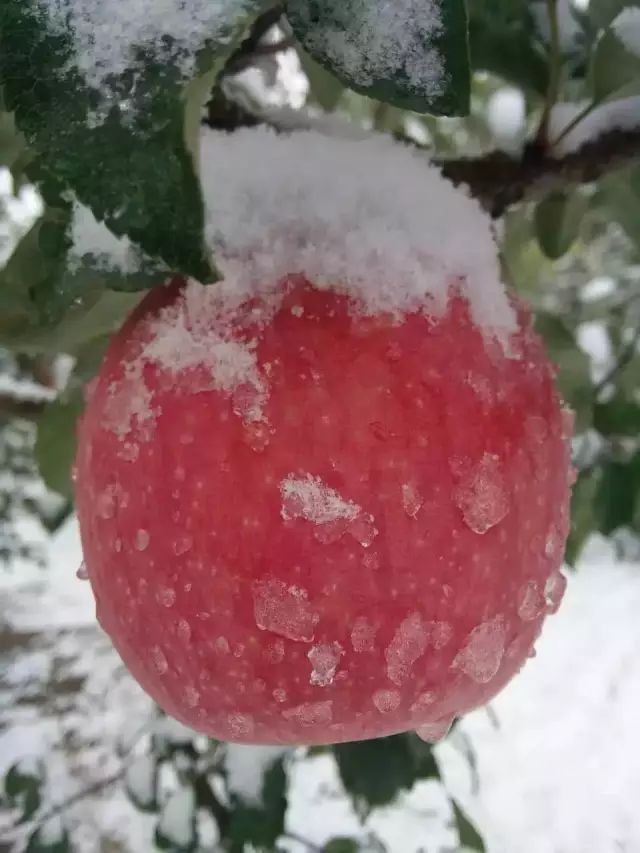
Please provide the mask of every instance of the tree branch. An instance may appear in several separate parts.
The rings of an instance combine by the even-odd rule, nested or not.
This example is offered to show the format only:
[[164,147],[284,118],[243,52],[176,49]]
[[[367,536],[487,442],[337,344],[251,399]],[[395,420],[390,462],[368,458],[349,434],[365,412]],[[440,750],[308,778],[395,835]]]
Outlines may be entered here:
[[443,161],[439,163],[445,176],[456,184],[467,184],[473,196],[496,218],[502,216],[509,207],[520,202],[545,195],[551,190],[593,182],[609,172],[640,161],[640,128],[630,131],[612,130],[562,157],[555,157],[545,154],[536,144],[528,146],[518,161],[498,151],[479,158]]

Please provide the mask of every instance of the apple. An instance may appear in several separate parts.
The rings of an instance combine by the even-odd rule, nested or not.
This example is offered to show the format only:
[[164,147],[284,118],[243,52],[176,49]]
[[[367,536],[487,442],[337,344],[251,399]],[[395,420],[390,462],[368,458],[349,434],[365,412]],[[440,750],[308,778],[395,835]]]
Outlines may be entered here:
[[76,495],[84,555],[100,621],[133,676],[167,713],[197,730],[220,739],[251,743],[331,743],[417,730],[427,738],[442,736],[452,718],[488,701],[516,674],[529,656],[547,614],[556,611],[565,586],[560,570],[568,524],[571,419],[555,388],[554,373],[524,306],[514,306],[515,329],[506,342],[486,333],[474,319],[462,289],[449,282],[451,296],[444,311],[361,312],[340,287],[318,286],[302,275],[289,275],[252,294],[176,280],[152,290],[113,338],[97,378],[91,384],[78,436]]

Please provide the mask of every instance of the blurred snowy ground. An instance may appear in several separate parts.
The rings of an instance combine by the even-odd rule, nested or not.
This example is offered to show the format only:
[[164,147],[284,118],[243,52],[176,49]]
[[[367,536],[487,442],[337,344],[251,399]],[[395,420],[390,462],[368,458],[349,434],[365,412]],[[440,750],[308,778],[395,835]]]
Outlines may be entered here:
[[[616,563],[606,544],[593,543],[578,573],[570,578],[566,599],[558,615],[549,619],[536,656],[514,682],[486,709],[471,714],[437,753],[450,789],[468,810],[487,839],[489,853],[629,853],[640,851],[640,811],[637,806],[640,772],[640,565]],[[124,671],[108,641],[95,625],[90,587],[74,577],[81,556],[75,524],[69,523],[51,543],[51,568],[43,571],[28,566],[0,572],[0,775],[14,760],[36,754],[44,757],[51,775],[54,801],[117,771],[122,752],[151,715],[151,704]],[[357,820],[342,792],[331,758],[321,756],[294,764],[288,826],[318,844],[337,834],[357,834]],[[119,783],[81,801],[73,808],[74,840],[82,853],[105,851],[150,851],[152,821],[132,809]],[[434,784],[421,783],[393,807],[376,811],[368,823],[393,853],[434,853],[452,842],[444,799]],[[477,780],[464,756],[465,740],[477,757]]]

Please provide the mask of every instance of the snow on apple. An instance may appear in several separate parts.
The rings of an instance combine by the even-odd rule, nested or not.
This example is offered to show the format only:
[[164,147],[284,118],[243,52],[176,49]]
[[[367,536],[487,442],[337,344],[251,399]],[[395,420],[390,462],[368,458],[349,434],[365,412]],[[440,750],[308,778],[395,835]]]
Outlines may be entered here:
[[182,722],[211,736],[246,743],[279,744],[338,742],[415,729],[426,739],[444,735],[454,717],[490,699],[525,663],[547,614],[557,610],[565,587],[560,568],[567,531],[570,471],[568,418],[554,385],[553,372],[525,309],[504,290],[489,222],[473,200],[447,183],[420,155],[377,136],[360,142],[308,133],[277,136],[264,129],[207,137],[203,143],[203,180],[208,206],[207,234],[224,279],[214,286],[176,279],[152,290],[113,339],[89,398],[79,431],[76,490],[86,568],[95,594],[98,618],[134,676],[166,711]]

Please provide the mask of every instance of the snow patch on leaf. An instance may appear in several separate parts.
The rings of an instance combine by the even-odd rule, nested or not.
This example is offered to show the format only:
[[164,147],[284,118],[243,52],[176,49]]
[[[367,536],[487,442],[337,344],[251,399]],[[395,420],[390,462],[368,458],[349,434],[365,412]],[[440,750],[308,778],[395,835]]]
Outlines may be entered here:
[[234,794],[246,804],[260,807],[262,805],[264,774],[284,755],[290,750],[286,747],[278,746],[260,746],[233,744],[227,744],[225,749],[224,762],[227,786],[230,793]]
[[333,3],[331,24],[321,27],[314,24],[304,42],[311,52],[326,56],[338,72],[344,74],[361,86],[368,86],[380,79],[392,78],[401,75],[409,80],[412,86],[432,96],[439,96],[443,91],[445,80],[442,58],[433,41],[442,33],[441,1],[437,0],[395,0],[391,2],[372,2],[368,0],[356,0],[347,4]]

